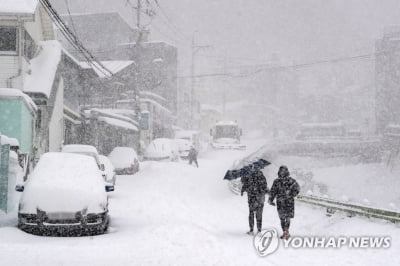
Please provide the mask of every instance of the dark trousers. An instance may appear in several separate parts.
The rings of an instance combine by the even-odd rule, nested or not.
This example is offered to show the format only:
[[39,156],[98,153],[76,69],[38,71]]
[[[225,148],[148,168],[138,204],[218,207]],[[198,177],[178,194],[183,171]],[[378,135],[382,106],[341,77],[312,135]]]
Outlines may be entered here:
[[197,168],[199,166],[197,160],[197,158],[189,158],[189,163],[190,165],[194,162]]
[[257,227],[258,231],[261,231],[262,227],[262,220],[263,210],[264,204],[258,204],[258,206],[256,207],[249,206],[249,226],[251,231],[253,231],[254,225],[254,218],[256,218],[257,222]]
[[285,231],[289,229],[290,225],[290,218],[283,218],[279,219],[281,220],[281,226],[283,231]]

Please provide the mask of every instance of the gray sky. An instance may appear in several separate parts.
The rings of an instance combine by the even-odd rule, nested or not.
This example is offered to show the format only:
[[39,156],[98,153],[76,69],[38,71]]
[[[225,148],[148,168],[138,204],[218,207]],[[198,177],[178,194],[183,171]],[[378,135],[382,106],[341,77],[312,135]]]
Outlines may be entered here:
[[[198,44],[212,45],[213,49],[199,53],[199,57],[208,56],[225,56],[238,59],[229,61],[236,63],[251,63],[270,60],[271,54],[276,54],[285,62],[308,62],[317,59],[333,58],[367,53],[373,51],[375,39],[381,36],[385,26],[400,24],[400,1],[396,0],[212,0],[208,1],[190,0],[158,0],[163,10],[162,12],[154,5],[159,17],[155,19],[150,26],[153,40],[165,40],[176,45],[180,48],[181,61],[181,69],[188,65],[190,41],[195,30]],[[126,4],[126,0],[68,0],[72,12],[95,12],[115,10],[120,12],[127,21],[134,23],[135,12]],[[60,9],[65,7],[65,0],[52,0]]]

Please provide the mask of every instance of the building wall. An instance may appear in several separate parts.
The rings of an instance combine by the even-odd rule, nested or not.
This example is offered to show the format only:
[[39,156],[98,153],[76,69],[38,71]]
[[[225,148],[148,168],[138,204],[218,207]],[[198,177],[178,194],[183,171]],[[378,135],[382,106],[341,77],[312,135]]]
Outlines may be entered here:
[[24,103],[21,107],[21,114],[20,118],[21,132],[20,149],[20,153],[29,153],[31,154],[33,150],[34,136],[35,121],[34,117],[31,112],[26,106]]
[[0,55],[0,87],[3,88],[8,88],[7,81],[9,78],[14,76],[17,75],[18,71],[18,56],[10,56]]
[[14,138],[18,139],[20,146],[20,153],[31,153],[33,144],[34,134],[34,117],[31,112],[23,101],[19,99],[0,99],[0,130],[1,134]]

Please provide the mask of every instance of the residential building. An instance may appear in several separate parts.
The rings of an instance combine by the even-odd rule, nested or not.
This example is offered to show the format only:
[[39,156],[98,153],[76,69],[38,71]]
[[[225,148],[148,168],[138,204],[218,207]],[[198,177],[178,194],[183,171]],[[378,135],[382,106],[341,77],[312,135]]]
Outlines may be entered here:
[[[0,10],[0,87],[16,90],[26,93],[35,103],[37,107],[34,135],[36,139],[30,143],[30,147],[22,148],[27,152],[32,151],[36,160],[43,152],[60,150],[63,140],[63,80],[60,74],[61,45],[58,41],[54,41],[54,35],[53,26],[50,18],[38,0],[3,0]],[[20,125],[30,127],[32,121],[27,122],[16,113],[9,113],[8,119],[21,121]],[[8,133],[9,137],[16,137],[20,143],[25,143],[20,134]],[[26,96],[21,96],[14,99],[25,102],[18,105],[25,106]],[[5,124],[0,124],[0,131],[6,131]],[[10,101],[3,97],[0,101]],[[26,130],[21,127],[20,131]],[[31,120],[33,115],[29,115]]]

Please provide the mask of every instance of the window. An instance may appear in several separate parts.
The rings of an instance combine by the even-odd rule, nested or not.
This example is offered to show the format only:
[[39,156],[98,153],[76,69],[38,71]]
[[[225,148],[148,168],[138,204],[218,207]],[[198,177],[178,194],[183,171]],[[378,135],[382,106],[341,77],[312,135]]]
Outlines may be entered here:
[[0,26],[0,53],[5,54],[16,54],[17,52],[17,27],[7,26]]
[[27,31],[24,31],[24,47],[23,54],[28,60],[32,59],[35,55],[37,47],[34,41]]

